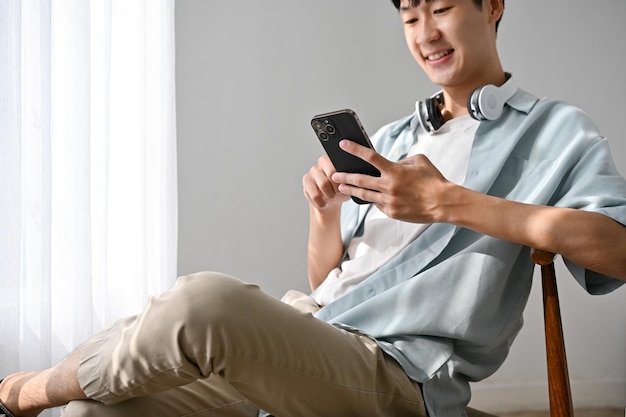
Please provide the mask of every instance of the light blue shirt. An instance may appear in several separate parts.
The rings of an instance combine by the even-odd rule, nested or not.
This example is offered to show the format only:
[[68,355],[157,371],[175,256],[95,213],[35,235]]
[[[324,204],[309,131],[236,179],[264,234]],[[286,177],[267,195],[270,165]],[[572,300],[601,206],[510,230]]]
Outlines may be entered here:
[[[495,372],[503,362],[515,337],[522,326],[522,314],[530,292],[533,268],[528,247],[500,240],[449,224],[433,224],[391,261],[348,293],[320,310],[316,317],[341,327],[358,329],[374,338],[385,352],[397,360],[411,379],[423,383],[423,393],[431,417],[463,415],[470,398],[469,382],[483,379]],[[519,89],[505,107],[503,114],[498,120],[482,122],[476,134],[464,187],[480,192],[524,203],[574,208],[602,213],[626,225],[626,181],[618,173],[613,163],[606,139],[601,136],[597,128],[581,110],[562,102],[537,98]],[[417,120],[414,114],[381,128],[373,138],[377,150],[392,161],[401,159],[417,139]],[[585,269],[565,260],[575,279],[591,294],[602,294],[617,289],[623,282]],[[364,232],[361,222],[366,210],[348,201],[342,209],[342,235],[346,244],[353,236]]]

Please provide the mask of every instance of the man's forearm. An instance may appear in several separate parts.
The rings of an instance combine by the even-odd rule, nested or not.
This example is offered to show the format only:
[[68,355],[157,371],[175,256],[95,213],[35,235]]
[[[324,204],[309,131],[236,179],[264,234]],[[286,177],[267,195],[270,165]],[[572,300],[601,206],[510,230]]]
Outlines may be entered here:
[[340,229],[340,207],[330,210],[320,210],[310,207],[310,218],[309,235],[307,253],[307,271],[310,285],[312,289],[317,288],[323,281],[331,270],[337,266],[343,253],[343,246]]
[[454,189],[449,207],[442,207],[441,221],[465,227],[487,235],[560,254],[582,267],[626,281],[626,227],[602,214],[573,209],[524,204],[486,195],[460,187]]

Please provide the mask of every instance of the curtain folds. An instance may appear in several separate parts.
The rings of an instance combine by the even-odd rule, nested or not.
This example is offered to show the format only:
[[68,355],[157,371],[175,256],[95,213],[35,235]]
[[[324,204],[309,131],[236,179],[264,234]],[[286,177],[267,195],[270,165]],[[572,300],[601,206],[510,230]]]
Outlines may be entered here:
[[60,359],[87,337],[118,318],[138,312],[146,302],[149,295],[170,287],[176,277],[177,223],[174,63],[174,0],[54,0],[3,0],[0,4],[0,377],[10,372],[43,368]]

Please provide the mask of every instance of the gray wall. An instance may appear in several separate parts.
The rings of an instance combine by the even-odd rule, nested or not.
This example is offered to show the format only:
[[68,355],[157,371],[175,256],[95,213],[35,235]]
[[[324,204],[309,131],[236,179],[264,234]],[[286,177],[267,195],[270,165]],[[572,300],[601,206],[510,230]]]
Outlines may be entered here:
[[[275,297],[290,288],[306,290],[305,255],[308,214],[300,179],[322,152],[308,123],[311,115],[348,106],[358,112],[367,130],[373,133],[380,125],[412,112],[414,103],[435,91],[406,50],[399,19],[389,1],[321,0],[302,2],[282,0],[240,1],[177,0],[176,9],[177,87],[179,187],[179,274],[203,270],[219,270],[256,283]],[[505,68],[515,74],[518,85],[534,94],[564,99],[581,107],[591,115],[611,142],[615,159],[622,174],[626,174],[626,146],[622,129],[625,111],[626,84],[623,80],[626,51],[626,3],[621,0],[586,1],[582,0],[509,0],[498,40]],[[564,279],[561,288],[569,360],[576,406],[626,405],[626,289],[604,297],[588,297],[572,280]],[[545,407],[547,402],[539,293],[535,286],[526,316],[527,324],[502,371],[476,386],[473,404],[493,411]]]

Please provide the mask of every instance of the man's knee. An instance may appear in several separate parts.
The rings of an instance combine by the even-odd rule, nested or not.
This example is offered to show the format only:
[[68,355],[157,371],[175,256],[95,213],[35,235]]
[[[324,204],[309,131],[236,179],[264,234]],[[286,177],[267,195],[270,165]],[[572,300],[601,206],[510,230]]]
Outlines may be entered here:
[[253,297],[260,292],[258,286],[246,283],[228,275],[215,272],[202,272],[185,276],[179,278],[175,288],[178,293],[179,300],[175,303],[180,309],[184,321],[192,321],[200,319],[216,320],[222,322],[234,314],[237,315],[244,313],[245,308]]
[[193,274],[179,277],[174,288],[178,291],[185,294],[186,299],[200,296],[201,301],[205,301],[209,298],[214,297],[221,297],[225,295],[231,295],[239,292],[243,289],[249,286],[256,288],[256,286],[248,284],[240,280],[229,275],[217,272],[199,272]]

